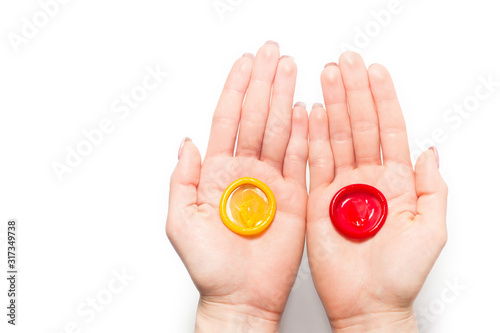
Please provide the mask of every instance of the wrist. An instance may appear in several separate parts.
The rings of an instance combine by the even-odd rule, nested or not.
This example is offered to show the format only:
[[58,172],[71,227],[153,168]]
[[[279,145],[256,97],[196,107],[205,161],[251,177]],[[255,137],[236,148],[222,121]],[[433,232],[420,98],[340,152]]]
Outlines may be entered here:
[[223,333],[244,332],[275,333],[279,332],[279,327],[281,318],[281,314],[269,313],[251,306],[244,304],[239,305],[219,303],[205,300],[200,297],[196,316],[195,333]]
[[330,322],[333,332],[338,333],[376,333],[380,332],[387,333],[411,333],[418,332],[418,327],[415,314],[412,308],[404,310],[373,313],[369,313],[349,318],[331,321]]

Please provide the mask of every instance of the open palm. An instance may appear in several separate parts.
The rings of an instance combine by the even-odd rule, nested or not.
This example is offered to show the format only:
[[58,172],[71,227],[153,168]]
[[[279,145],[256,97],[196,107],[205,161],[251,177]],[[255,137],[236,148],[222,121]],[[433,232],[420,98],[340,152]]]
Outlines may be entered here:
[[[201,296],[201,302],[208,304],[227,304],[238,306],[241,312],[249,311],[264,320],[279,321],[295,279],[304,246],[307,193],[305,175],[306,169],[308,124],[306,111],[303,105],[292,107],[297,69],[293,59],[289,57],[280,57],[278,45],[266,42],[254,58],[246,54],[235,63],[228,77],[214,115],[208,149],[203,164],[197,149],[191,141],[187,141],[182,149],[179,162],[172,176],[167,231],[168,236],[187,268]],[[266,230],[255,236],[243,236],[233,233],[223,224],[219,215],[219,204],[222,193],[232,182],[241,177],[257,178],[269,186],[276,198],[277,210],[274,220]]]
[[[414,171],[411,164],[408,142],[404,121],[392,81],[386,69],[380,65],[372,65],[367,71],[364,62],[358,54],[349,52],[342,55],[338,67],[335,63],[325,67],[321,77],[326,108],[316,107],[312,110],[310,118],[310,145],[309,152],[311,187],[308,205],[307,230],[308,254],[315,285],[332,325],[338,329],[354,326],[364,318],[374,319],[378,314],[387,313],[409,317],[413,315],[412,304],[446,241],[446,230],[445,221],[447,188],[439,173],[433,150],[425,151],[418,160]],[[379,189],[387,199],[389,211],[385,224],[374,237],[359,241],[344,237],[333,226],[329,216],[329,203],[334,194],[344,186],[356,183],[369,184]],[[382,147],[383,161],[380,153]]]

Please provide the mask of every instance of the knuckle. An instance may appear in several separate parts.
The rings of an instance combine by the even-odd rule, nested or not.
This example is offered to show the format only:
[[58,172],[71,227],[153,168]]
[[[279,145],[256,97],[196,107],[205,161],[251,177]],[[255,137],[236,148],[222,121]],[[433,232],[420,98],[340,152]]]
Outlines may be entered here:
[[353,131],[354,130],[358,132],[367,132],[374,131],[378,130],[378,124],[375,123],[375,122],[367,120],[360,120],[352,122]]
[[311,158],[309,162],[311,167],[323,167],[331,165],[331,164],[328,159],[324,158]]
[[341,130],[343,131],[338,131],[333,133],[332,138],[335,143],[342,143],[347,142],[352,140],[352,135],[350,131],[348,130]]

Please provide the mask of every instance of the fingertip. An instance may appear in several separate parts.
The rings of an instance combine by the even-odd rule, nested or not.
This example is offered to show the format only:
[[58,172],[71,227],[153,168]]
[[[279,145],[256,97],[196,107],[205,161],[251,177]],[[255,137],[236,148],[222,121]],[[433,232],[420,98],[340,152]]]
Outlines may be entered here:
[[185,138],[181,144],[179,151],[179,160],[177,165],[172,175],[171,180],[172,183],[176,183],[184,185],[192,185],[197,186],[199,181],[199,173],[201,166],[201,156],[199,150],[190,138]]
[[306,122],[307,124],[308,116],[306,108],[306,104],[302,102],[298,102],[296,103],[295,103],[293,111],[293,121],[299,122],[301,123]]
[[184,143],[183,149],[182,150],[180,159],[183,159],[184,156],[186,160],[187,160],[195,162],[200,161],[201,161],[201,156],[199,151],[192,139],[188,138]]
[[299,101],[294,104],[294,108],[303,108],[305,109],[306,107],[306,103],[301,101]]
[[430,148],[434,153],[435,158],[437,166],[437,167],[439,170],[440,162],[438,151],[436,147],[434,146],[430,147]]
[[268,41],[260,48],[257,54],[257,56],[261,56],[267,59],[278,58],[279,58],[280,50],[279,46],[276,42]]
[[320,79],[323,86],[333,86],[337,84],[341,79],[339,67],[337,66],[327,66],[322,70],[321,74]]
[[325,109],[318,103],[318,105],[314,106],[309,116],[309,137],[311,142],[317,143],[321,145],[322,149],[318,151],[316,151],[314,155],[323,155],[327,153],[321,150],[325,147],[330,145],[329,134],[328,116]]
[[293,108],[292,117],[292,125],[291,134],[286,153],[283,166],[283,176],[286,178],[297,180],[305,187],[306,181],[305,174],[308,155],[308,115],[305,107],[305,103],[301,102],[297,102]]
[[277,47],[279,50],[280,46],[279,43],[273,40],[269,40],[264,44],[269,45],[267,44],[272,45],[273,45]]
[[315,103],[312,108],[309,118],[310,120],[310,124],[311,128],[317,128],[317,127],[328,123],[328,117],[326,111],[323,107],[321,103]]
[[372,87],[385,87],[383,88],[394,90],[392,79],[388,70],[385,66],[376,63],[371,65],[368,69],[368,75],[370,83]]
[[307,111],[304,103],[304,106],[300,105],[294,107],[292,114],[292,126],[291,137],[297,137],[305,139],[307,142],[308,128],[309,128]]
[[282,56],[279,61],[278,67],[278,71],[287,76],[291,76],[296,75],[297,71],[297,66],[292,56]]
[[382,81],[388,78],[389,77],[389,73],[386,67],[380,64],[376,63],[370,65],[368,69],[369,76],[371,80]]
[[421,154],[418,159],[415,166],[415,187],[418,198],[417,207],[417,211],[422,222],[428,227],[430,232],[429,236],[439,245],[439,252],[445,244],[447,239],[446,222],[447,201],[448,193],[448,187],[441,175],[438,168],[435,154],[433,149],[428,149]]
[[324,68],[330,67],[330,66],[334,67],[338,67],[338,63],[334,62],[330,62],[326,64],[325,64]]
[[251,53],[247,52],[249,53],[244,53],[242,56],[242,57],[251,59],[252,61],[255,57],[256,56],[252,53]]
[[234,69],[236,73],[240,73],[246,76],[250,75],[252,69],[255,56],[253,54],[249,53],[245,53],[243,56],[236,60],[236,61],[233,66],[233,71]]
[[447,193],[448,189],[446,184],[443,179],[439,171],[438,164],[436,158],[435,149],[430,148],[422,153],[417,160],[415,167],[416,188],[418,196],[440,192]]
[[360,54],[353,51],[347,51],[343,53],[342,53],[340,57],[339,58],[339,63],[340,67],[346,67],[344,66],[350,67],[354,67],[358,65],[363,62],[363,60]]
[[308,122],[308,114],[306,108],[306,104],[301,102],[297,102],[293,108],[292,117],[292,135],[296,135],[303,136],[307,139],[309,125]]
[[181,142],[181,143],[178,150],[178,160],[180,160],[180,159],[184,145],[186,141],[192,141],[191,138],[187,137],[185,137]]
[[432,147],[421,153],[417,160],[415,165],[415,169],[427,170],[438,169],[434,151]]
[[333,180],[334,170],[333,154],[332,154],[329,135],[328,118],[327,114],[324,108],[318,104],[312,108],[309,118],[309,159],[310,181],[310,186],[311,190],[322,184],[328,184]]
[[201,156],[195,144],[189,139],[185,138],[181,144],[180,151],[179,160],[170,178],[169,207],[166,228],[167,236],[175,246],[176,231],[181,223],[186,220],[187,216],[197,204],[197,190],[200,178],[201,164]]

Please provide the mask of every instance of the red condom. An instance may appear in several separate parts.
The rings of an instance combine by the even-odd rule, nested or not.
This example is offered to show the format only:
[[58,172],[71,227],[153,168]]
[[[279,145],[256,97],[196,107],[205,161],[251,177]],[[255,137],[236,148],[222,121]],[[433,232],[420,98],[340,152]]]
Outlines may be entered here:
[[380,230],[386,219],[388,211],[387,201],[383,194],[376,188],[365,184],[353,184],[345,187],[338,191],[334,196],[330,205],[330,217],[333,224],[339,232],[348,237],[356,239],[362,239],[370,237],[374,235]]

